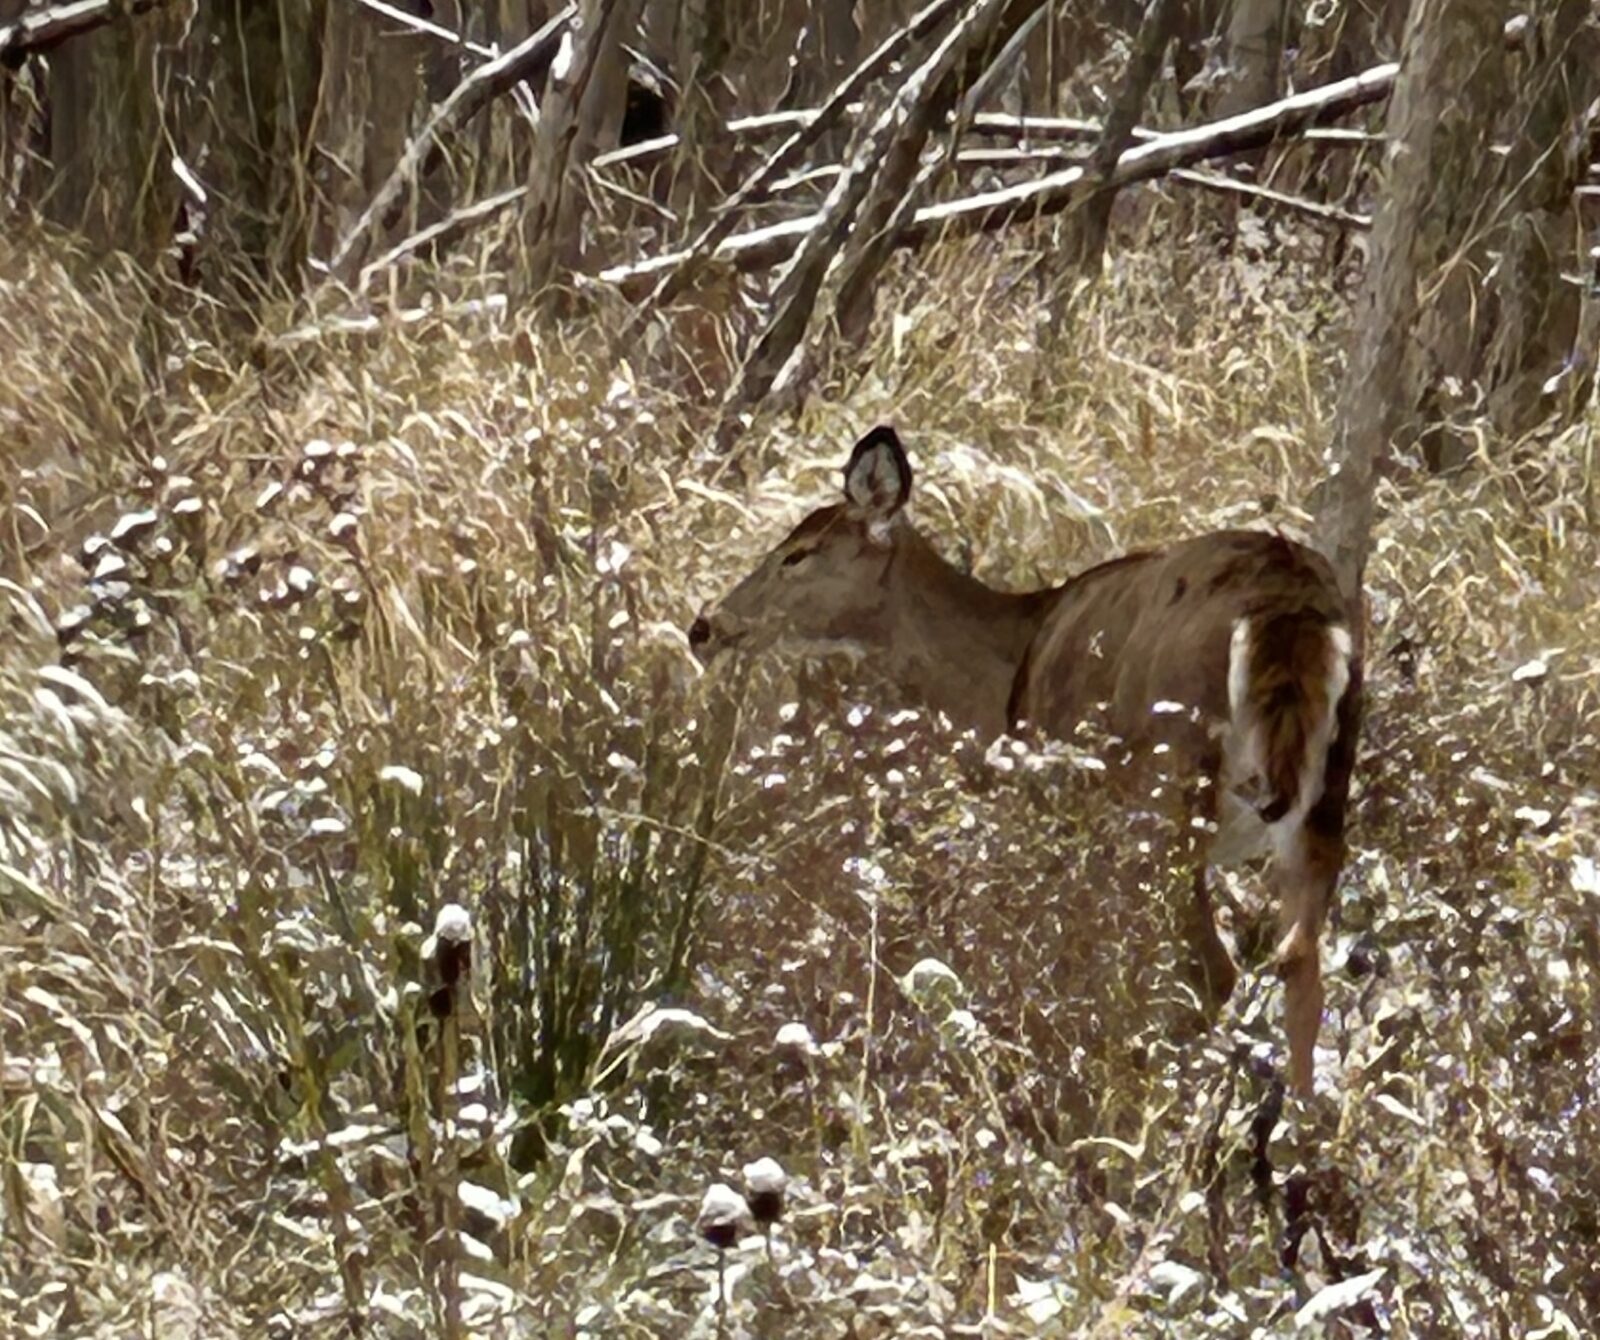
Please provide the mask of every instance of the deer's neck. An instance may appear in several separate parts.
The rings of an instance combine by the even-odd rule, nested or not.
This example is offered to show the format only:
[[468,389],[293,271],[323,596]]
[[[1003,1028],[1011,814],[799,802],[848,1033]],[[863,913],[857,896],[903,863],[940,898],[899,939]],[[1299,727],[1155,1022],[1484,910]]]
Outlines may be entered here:
[[943,712],[958,728],[974,730],[983,739],[994,739],[1006,732],[1008,703],[1018,669],[1051,604],[1054,592],[1006,593],[990,587],[949,565],[927,541],[910,529],[902,536],[888,579],[890,604],[894,617],[885,668],[895,681],[909,688],[933,708]]

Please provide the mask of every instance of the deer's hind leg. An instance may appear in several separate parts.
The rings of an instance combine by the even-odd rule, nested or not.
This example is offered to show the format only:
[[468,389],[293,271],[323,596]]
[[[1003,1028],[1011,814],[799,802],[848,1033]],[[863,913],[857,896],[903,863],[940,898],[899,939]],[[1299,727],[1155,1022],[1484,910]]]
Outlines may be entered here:
[[1313,1092],[1314,1054],[1324,1002],[1320,960],[1320,936],[1346,857],[1345,831],[1348,796],[1363,706],[1360,666],[1352,663],[1349,686],[1338,704],[1338,728],[1327,755],[1321,795],[1302,819],[1275,844],[1274,875],[1280,898],[1280,938],[1273,965],[1285,984],[1285,1008],[1292,1089],[1308,1097]]
[[1237,967],[1216,926],[1215,907],[1208,882],[1211,852],[1210,843],[1202,834],[1211,826],[1217,807],[1214,785],[1207,785],[1187,795],[1188,829],[1186,838],[1192,875],[1191,897],[1185,927],[1192,956],[1195,980],[1209,1021],[1213,1021],[1232,994],[1238,975]]
[[1280,898],[1280,938],[1274,958],[1274,968],[1285,984],[1285,1024],[1289,1047],[1291,1087],[1307,1097],[1313,1092],[1314,1054],[1324,1002],[1320,960],[1321,929],[1345,858],[1342,832],[1317,827],[1308,819],[1288,836],[1274,859],[1274,878]]

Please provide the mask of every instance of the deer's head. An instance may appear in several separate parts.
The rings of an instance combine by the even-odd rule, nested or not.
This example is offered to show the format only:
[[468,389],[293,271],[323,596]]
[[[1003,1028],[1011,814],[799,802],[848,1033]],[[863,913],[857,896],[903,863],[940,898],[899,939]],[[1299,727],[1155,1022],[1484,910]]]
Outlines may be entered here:
[[843,500],[810,513],[726,596],[703,611],[688,631],[689,642],[704,663],[737,646],[758,650],[781,645],[808,651],[848,650],[862,652],[883,646],[891,632],[889,575],[904,522],[899,515],[911,492],[912,470],[894,428],[879,425],[856,443],[844,471]]

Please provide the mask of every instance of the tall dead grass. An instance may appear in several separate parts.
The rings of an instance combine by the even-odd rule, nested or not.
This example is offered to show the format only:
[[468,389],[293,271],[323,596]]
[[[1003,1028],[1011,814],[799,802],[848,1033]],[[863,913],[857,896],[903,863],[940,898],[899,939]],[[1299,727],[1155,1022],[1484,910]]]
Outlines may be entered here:
[[[1372,567],[1371,691],[1349,871],[1330,936],[1324,1099],[1271,1121],[1277,992],[1251,936],[1266,891],[1238,882],[1236,934],[1252,969],[1218,1031],[1197,1033],[1162,878],[1139,888],[1141,829],[1079,785],[1004,774],[864,675],[763,666],[748,687],[700,678],[678,629],[820,494],[862,425],[893,418],[916,452],[919,521],[989,581],[1042,584],[1119,548],[1220,524],[1304,525],[1298,506],[1319,476],[1339,361],[1338,310],[1307,259],[1189,257],[1182,287],[1158,244],[1125,255],[1064,332],[1040,329],[1027,239],[937,251],[903,268],[883,297],[876,343],[794,415],[755,426],[741,486],[707,468],[708,408],[647,364],[604,365],[606,312],[556,332],[495,313],[275,345],[244,349],[134,275],[94,279],[52,241],[0,241],[0,329],[13,356],[0,397],[6,439],[0,825],[5,1305],[20,1333],[328,1333],[435,1334],[457,1312],[473,1334],[709,1334],[714,1270],[691,1225],[702,1186],[770,1153],[797,1179],[773,1254],[735,1252],[732,1323],[752,1335],[1277,1333],[1297,1312],[1415,1334],[1585,1334],[1599,1319],[1594,1129],[1599,625],[1592,417],[1557,438],[1494,442],[1463,479],[1392,478]],[[460,1074],[443,1083],[423,938],[446,902],[473,915],[475,966]],[[958,1010],[928,1013],[903,978],[928,956],[956,972]]]

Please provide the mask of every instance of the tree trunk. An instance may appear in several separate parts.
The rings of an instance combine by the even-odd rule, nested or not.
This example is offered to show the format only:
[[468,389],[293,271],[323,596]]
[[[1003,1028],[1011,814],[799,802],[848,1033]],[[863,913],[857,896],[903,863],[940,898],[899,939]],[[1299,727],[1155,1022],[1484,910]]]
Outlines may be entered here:
[[1536,21],[1541,31],[1523,44],[1513,122],[1517,130],[1504,163],[1502,197],[1511,213],[1498,238],[1499,259],[1491,288],[1495,320],[1484,359],[1483,375],[1491,416],[1499,429],[1513,435],[1528,431],[1556,407],[1543,388],[1566,364],[1578,329],[1583,290],[1563,280],[1565,270],[1585,271],[1582,221],[1576,208],[1575,188],[1585,179],[1600,83],[1600,30],[1590,0],[1561,0]]
[[53,221],[82,233],[96,248],[125,250],[151,263],[166,243],[176,209],[176,185],[162,150],[162,101],[158,93],[157,42],[170,16],[155,15],[142,18],[125,18],[70,39],[51,54],[48,84],[49,142],[52,182],[44,211]]
[[213,0],[198,11],[187,45],[198,92],[183,119],[181,149],[208,192],[206,225],[197,260],[201,277],[214,284],[242,278],[252,284],[298,284],[311,238],[315,199],[311,168],[327,8],[326,0]]
[[[1085,276],[1099,274],[1116,188],[1106,184],[1123,152],[1131,145],[1151,87],[1162,66],[1164,53],[1175,31],[1183,0],[1150,0],[1138,29],[1121,83],[1106,116],[1102,131],[1091,157],[1086,177],[1096,185],[1081,207],[1070,217],[1064,259],[1067,265]],[[1050,326],[1059,324],[1061,309],[1052,294]]]
[[584,0],[551,74],[541,111],[520,233],[524,250],[518,289],[524,299],[538,296],[576,268],[581,255],[581,229],[588,197],[584,174],[589,160],[615,140],[625,102],[628,57],[623,45],[635,36],[643,0]]
[[1320,538],[1348,598],[1359,594],[1373,523],[1373,484],[1393,441],[1415,440],[1417,412],[1426,388],[1426,364],[1416,341],[1419,319],[1432,316],[1462,267],[1455,262],[1480,221],[1483,164],[1490,161],[1490,134],[1499,105],[1496,67],[1503,63],[1505,6],[1500,0],[1416,0],[1406,31],[1401,66],[1390,102],[1390,146],[1385,196],[1375,218],[1368,271],[1356,313],[1352,348],[1336,413],[1333,438],[1334,471],[1319,502]]

